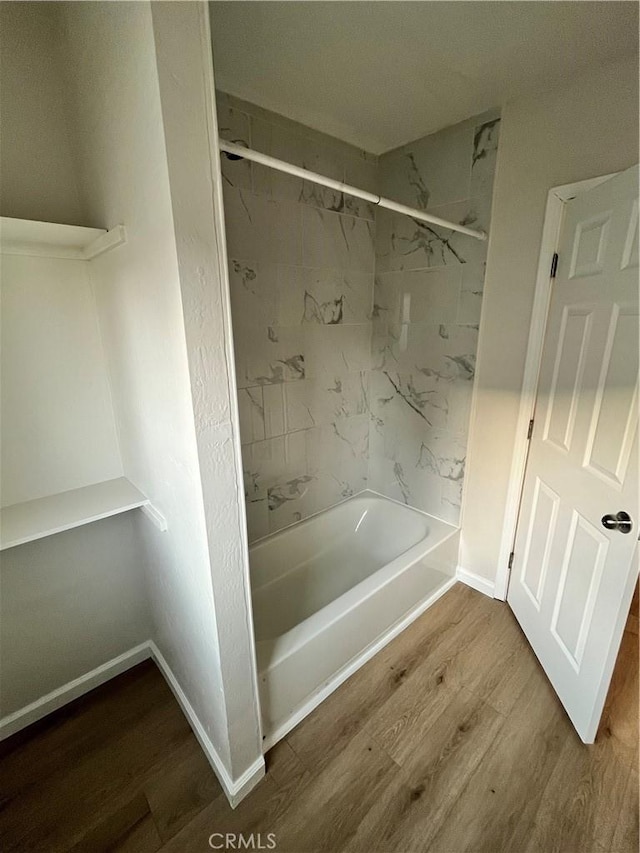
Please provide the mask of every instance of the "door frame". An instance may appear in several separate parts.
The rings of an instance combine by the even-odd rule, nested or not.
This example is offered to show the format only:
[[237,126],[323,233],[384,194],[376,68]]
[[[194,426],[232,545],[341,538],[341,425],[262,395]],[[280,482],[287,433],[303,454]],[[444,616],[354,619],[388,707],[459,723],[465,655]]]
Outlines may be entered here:
[[548,194],[542,234],[529,334],[516,431],[499,553],[494,593],[495,598],[505,601],[511,572],[509,564],[515,541],[529,448],[528,427],[534,414],[542,355],[552,288],[551,266],[553,257],[558,248],[567,202],[620,173],[614,173],[552,188]]

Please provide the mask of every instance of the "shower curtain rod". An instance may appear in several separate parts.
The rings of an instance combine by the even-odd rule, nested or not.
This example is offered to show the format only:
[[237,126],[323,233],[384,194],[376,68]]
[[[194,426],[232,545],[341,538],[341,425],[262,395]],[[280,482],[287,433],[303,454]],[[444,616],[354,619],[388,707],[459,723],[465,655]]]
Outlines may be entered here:
[[397,203],[391,200],[373,193],[357,188],[336,180],[261,153],[237,144],[220,139],[219,144],[220,150],[235,159],[247,159],[268,167],[296,176],[367,201],[400,214],[404,214],[418,220],[464,234],[483,241],[487,239],[487,234],[483,231],[474,229],[436,217],[421,210]]

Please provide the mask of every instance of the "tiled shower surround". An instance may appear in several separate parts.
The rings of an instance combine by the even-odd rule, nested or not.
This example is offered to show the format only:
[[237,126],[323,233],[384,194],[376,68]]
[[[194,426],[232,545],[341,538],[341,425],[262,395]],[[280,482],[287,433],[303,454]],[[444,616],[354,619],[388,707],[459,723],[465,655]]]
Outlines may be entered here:
[[[457,524],[459,519],[484,278],[487,243],[381,209],[376,211],[376,270],[373,317],[369,488]],[[494,112],[469,120],[383,155],[379,160],[380,194],[414,207],[428,209],[434,215],[488,231],[499,128],[498,114]]]
[[[252,540],[297,521],[366,488],[368,475],[369,397],[374,269],[374,211],[371,205],[287,175],[247,162],[222,159],[234,337],[249,536]],[[218,95],[220,135],[284,160],[354,184],[375,189],[377,159],[346,144],[227,96]]]
[[[482,291],[486,244],[384,212],[364,202],[255,164],[222,158],[226,226],[249,537],[252,541],[332,505],[368,487],[456,522],[458,517]],[[218,92],[219,135],[281,159],[415,206],[427,207],[442,216],[487,227],[498,129],[496,115],[470,121],[378,158],[342,142]]]

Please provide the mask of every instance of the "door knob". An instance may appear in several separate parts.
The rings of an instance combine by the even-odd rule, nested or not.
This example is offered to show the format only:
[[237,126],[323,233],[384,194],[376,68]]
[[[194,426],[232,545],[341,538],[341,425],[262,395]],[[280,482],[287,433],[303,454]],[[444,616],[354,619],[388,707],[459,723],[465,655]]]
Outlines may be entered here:
[[601,522],[604,527],[609,530],[616,530],[622,533],[630,533],[632,529],[633,525],[631,518],[628,513],[624,511],[621,511],[616,514],[607,514],[602,517]]

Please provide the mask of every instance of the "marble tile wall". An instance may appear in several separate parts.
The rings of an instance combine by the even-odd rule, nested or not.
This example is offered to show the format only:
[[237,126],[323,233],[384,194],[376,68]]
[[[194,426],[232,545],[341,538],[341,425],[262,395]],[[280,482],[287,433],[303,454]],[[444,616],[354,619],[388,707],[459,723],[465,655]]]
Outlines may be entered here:
[[[246,161],[222,159],[226,226],[249,536],[252,541],[332,505],[367,486],[457,524],[459,519],[487,244],[380,209],[345,195]],[[378,157],[223,93],[218,93],[220,136],[453,220],[488,230],[500,115],[492,111]]]
[[[222,157],[234,340],[249,537],[251,541],[306,517],[366,488],[368,475],[369,407],[375,248],[375,210],[370,204],[246,161],[232,161]],[[342,142],[219,92],[218,115],[221,137],[373,191],[377,189],[377,158]]]
[[[369,448],[369,487],[456,524],[459,520],[483,287],[487,243],[380,209],[376,213],[376,269],[373,316],[372,369],[370,380],[371,426]],[[499,113],[493,112],[468,120],[379,157],[380,194],[448,219],[488,230],[499,129]]]

